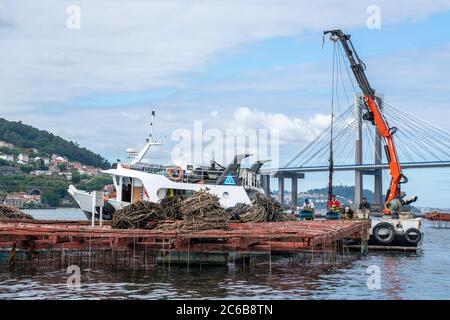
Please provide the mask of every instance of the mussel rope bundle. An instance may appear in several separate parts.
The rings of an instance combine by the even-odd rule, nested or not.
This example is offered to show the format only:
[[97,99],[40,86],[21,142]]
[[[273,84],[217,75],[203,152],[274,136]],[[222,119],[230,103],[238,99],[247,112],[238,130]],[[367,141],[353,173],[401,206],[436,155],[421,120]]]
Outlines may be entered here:
[[115,212],[112,221],[112,228],[117,229],[140,229],[145,228],[150,221],[165,219],[167,218],[163,210],[159,204],[151,202],[145,201],[139,201],[134,203]]
[[32,215],[27,214],[16,208],[8,205],[0,204],[0,219],[33,219]]
[[180,206],[183,222],[179,227],[181,230],[201,230],[222,229],[226,229],[228,226],[228,216],[224,209],[220,204],[219,199],[217,196],[205,191],[201,190],[196,192],[190,197],[182,201]]
[[228,214],[228,219],[233,221],[234,220],[240,220],[240,216],[246,213],[251,207],[251,205],[243,203],[237,203],[234,207],[230,207],[226,209],[226,213]]
[[256,194],[253,204],[244,214],[240,215],[240,220],[244,222],[276,222],[296,220],[296,218],[291,215],[283,213],[283,209],[279,203],[268,196],[261,194]]
[[173,196],[175,197],[170,197],[162,199],[159,203],[168,219],[181,219],[182,214],[181,211],[181,204],[184,198],[181,196]]

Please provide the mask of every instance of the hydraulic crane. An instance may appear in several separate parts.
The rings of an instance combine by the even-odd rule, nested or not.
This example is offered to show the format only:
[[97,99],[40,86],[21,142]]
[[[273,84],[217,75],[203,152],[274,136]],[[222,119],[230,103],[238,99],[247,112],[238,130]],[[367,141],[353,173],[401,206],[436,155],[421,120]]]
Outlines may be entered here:
[[402,170],[398,157],[393,137],[398,128],[389,126],[375,98],[375,91],[371,86],[366,76],[365,72],[366,66],[359,58],[350,39],[350,35],[345,34],[340,30],[330,30],[324,31],[324,35],[330,34],[330,40],[340,43],[345,53],[357,82],[362,91],[365,111],[363,119],[370,122],[376,126],[385,143],[384,147],[389,165],[391,178],[390,186],[387,192],[385,202],[385,213],[392,214],[393,218],[397,217],[403,205],[407,205],[417,200],[417,196],[407,197],[405,193],[401,191],[401,185],[408,181]]

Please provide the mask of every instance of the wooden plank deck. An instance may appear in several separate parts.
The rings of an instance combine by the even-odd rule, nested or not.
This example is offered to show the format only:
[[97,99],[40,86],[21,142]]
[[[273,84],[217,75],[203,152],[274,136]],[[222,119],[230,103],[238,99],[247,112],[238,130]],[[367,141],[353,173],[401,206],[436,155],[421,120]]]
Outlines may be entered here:
[[351,221],[302,221],[255,223],[230,223],[227,230],[184,231],[172,230],[168,231],[140,229],[112,229],[109,224],[92,227],[85,221],[0,220],[0,250],[10,250],[14,247],[18,250],[36,251],[45,250],[77,250],[81,251],[100,249],[125,250],[129,249],[166,250],[177,252],[290,252],[318,247],[331,246],[343,239],[367,239],[370,226],[369,222],[361,220]]

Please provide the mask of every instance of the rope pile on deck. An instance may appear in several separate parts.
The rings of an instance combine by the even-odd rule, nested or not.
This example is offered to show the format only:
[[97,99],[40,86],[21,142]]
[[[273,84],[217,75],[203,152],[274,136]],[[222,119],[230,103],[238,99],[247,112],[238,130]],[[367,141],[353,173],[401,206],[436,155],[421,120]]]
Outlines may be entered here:
[[183,223],[180,229],[189,230],[211,230],[226,229],[228,226],[228,218],[223,207],[221,205],[217,196],[202,190],[201,191],[195,192],[194,195],[182,201],[180,206],[183,220]]
[[229,215],[230,220],[238,220],[244,222],[269,222],[292,221],[297,219],[292,215],[283,213],[283,209],[279,202],[276,201],[270,197],[261,194],[257,194],[251,205],[247,205],[239,203],[234,207],[227,210]]
[[159,204],[145,201],[140,201],[132,204],[114,213],[112,221],[112,228],[117,229],[143,229],[176,230],[218,230],[227,228],[228,217],[217,196],[205,191],[201,190],[186,198],[176,197],[162,200]]
[[113,216],[112,223],[112,227],[116,229],[140,229],[145,228],[150,221],[155,221],[161,219],[166,219],[167,217],[162,208],[159,204],[154,203],[146,201],[140,201],[132,204],[115,212]]
[[15,207],[3,204],[0,204],[0,219],[32,219],[34,218],[30,215],[25,213]]
[[186,198],[185,197],[177,195],[178,196],[163,198],[165,199],[160,200],[160,203],[161,207],[168,219],[181,219],[182,215],[181,208],[182,201]]
[[139,201],[115,212],[112,221],[112,227],[115,229],[143,229],[176,230],[219,230],[226,229],[228,225],[228,221],[253,222],[270,222],[291,221],[296,220],[294,216],[284,213],[280,204],[270,197],[263,195],[257,194],[251,205],[239,203],[234,207],[225,210],[221,205],[218,197],[204,190],[200,190],[187,197],[178,196],[161,200],[158,204],[145,201]]

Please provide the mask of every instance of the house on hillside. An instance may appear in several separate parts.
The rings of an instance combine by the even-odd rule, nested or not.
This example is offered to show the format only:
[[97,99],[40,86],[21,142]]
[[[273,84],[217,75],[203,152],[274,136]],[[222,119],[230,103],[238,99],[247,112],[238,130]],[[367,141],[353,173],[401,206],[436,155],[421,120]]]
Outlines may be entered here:
[[22,153],[21,152],[18,156],[18,163],[25,164],[29,162],[29,158],[28,154]]
[[0,153],[0,159],[7,161],[14,161],[14,155],[12,154]]
[[51,162],[53,165],[66,164],[68,163],[68,160],[61,156],[58,156],[54,158],[52,156],[52,160]]
[[78,170],[82,168],[82,164],[79,162],[74,162],[73,161],[72,166],[74,170]]
[[35,170],[30,172],[30,175],[35,176],[50,176],[54,173],[50,170]]
[[15,193],[12,193],[8,194],[5,200],[5,203],[12,206],[18,207],[22,207],[28,204],[40,204],[41,202],[41,195],[30,195],[24,192],[19,192]]
[[50,161],[48,157],[42,157],[37,156],[37,157],[32,158],[34,159],[30,159],[31,162],[31,160],[35,162],[41,161],[45,164],[43,165],[49,165],[50,163]]
[[78,172],[82,175],[92,176],[96,176],[101,174],[101,170],[102,169],[91,166],[87,166],[83,165],[79,170],[78,168]]
[[10,143],[8,143],[4,141],[0,141],[0,147],[3,147],[10,148],[10,149],[14,147],[14,145]]

